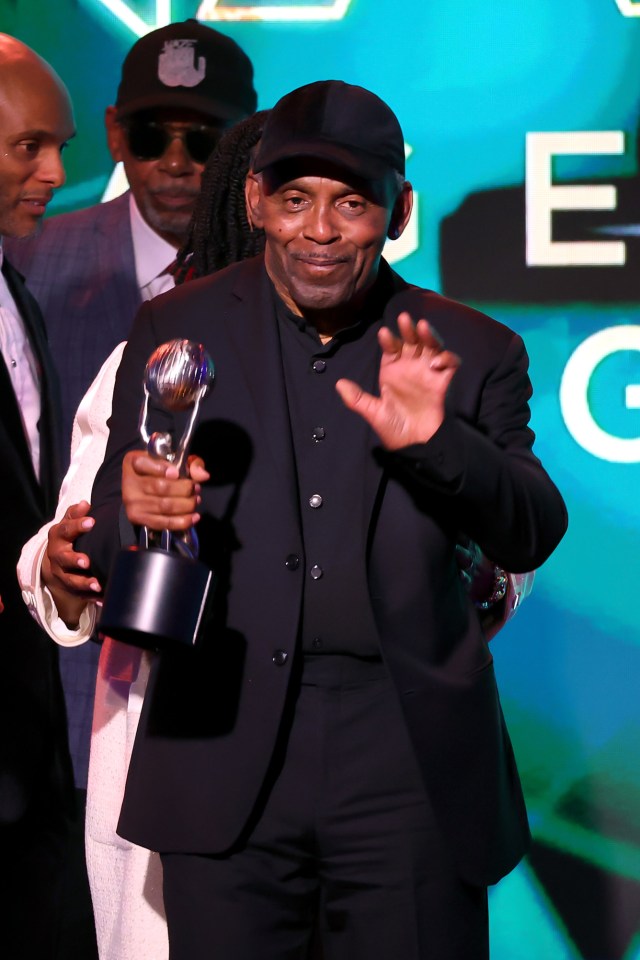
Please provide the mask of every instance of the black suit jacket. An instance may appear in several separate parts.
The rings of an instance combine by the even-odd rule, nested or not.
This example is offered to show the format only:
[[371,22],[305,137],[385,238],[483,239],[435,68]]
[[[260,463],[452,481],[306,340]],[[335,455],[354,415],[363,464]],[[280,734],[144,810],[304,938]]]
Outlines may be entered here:
[[5,259],[3,272],[22,318],[39,368],[42,406],[40,424],[41,458],[41,477],[39,482],[34,471],[19,409],[5,362],[0,354],[0,479],[4,507],[0,524],[2,547],[0,554],[0,592],[6,609],[0,616],[0,723],[3,732],[0,741],[0,824],[7,828],[28,822],[36,812],[40,821],[47,809],[53,817],[71,809],[71,771],[68,753],[64,706],[58,670],[57,648],[31,618],[21,596],[15,570],[22,546],[54,512],[59,484],[59,402],[57,382],[49,354],[43,321],[36,302],[26,289],[21,277]]
[[[204,342],[217,367],[216,385],[205,403],[193,448],[204,457],[212,476],[202,493],[201,558],[215,568],[220,579],[213,622],[198,649],[162,653],[152,677],[131,764],[120,827],[122,835],[159,851],[219,852],[232,846],[245,826],[265,778],[281,720],[297,641],[306,563],[273,297],[261,257],[176,290],[145,305],[138,316],[118,376],[108,452],[92,496],[98,523],[84,544],[103,573],[115,551],[120,492],[120,464],[125,450],[140,445],[137,433],[143,367],[156,345],[178,336]],[[461,531],[475,540],[489,557],[512,571],[530,570],[544,561],[565,531],[566,515],[562,498],[531,451],[533,436],[529,428],[527,358],[521,339],[507,328],[466,307],[408,285],[389,270],[393,291],[384,318],[393,326],[401,309],[430,318],[447,346],[461,355],[463,362],[449,393],[447,420],[430,442],[392,455],[380,450],[372,432],[365,474],[346,495],[364,497],[368,529],[368,571],[370,591],[385,660],[396,685],[428,791],[463,876],[476,883],[494,882],[515,864],[525,849],[528,830],[519,782],[499,703],[491,657],[476,615],[462,588],[455,560],[455,543]],[[157,411],[154,429],[172,427],[170,417]]]

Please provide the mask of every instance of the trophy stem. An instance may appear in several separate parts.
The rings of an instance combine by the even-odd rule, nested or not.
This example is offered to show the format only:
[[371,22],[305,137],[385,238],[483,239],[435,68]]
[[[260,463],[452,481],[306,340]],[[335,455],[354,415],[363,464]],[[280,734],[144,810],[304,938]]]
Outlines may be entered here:
[[191,439],[201,403],[208,392],[209,387],[203,386],[196,398],[194,403],[188,424],[175,453],[174,464],[182,473],[185,455]]
[[148,445],[150,440],[150,435],[147,426],[148,408],[150,395],[145,382],[143,385],[144,395],[144,399],[139,418],[139,432],[144,443]]

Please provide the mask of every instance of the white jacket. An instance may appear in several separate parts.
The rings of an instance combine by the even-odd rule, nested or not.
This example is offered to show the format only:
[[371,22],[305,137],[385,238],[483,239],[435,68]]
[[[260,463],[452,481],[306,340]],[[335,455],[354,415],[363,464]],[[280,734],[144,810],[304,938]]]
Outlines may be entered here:
[[[100,960],[168,960],[168,944],[162,899],[162,880],[160,856],[121,839],[116,832],[128,766],[152,658],[152,654],[105,637],[99,660],[93,718],[86,815],[86,853]],[[34,618],[55,641],[64,646],[76,646],[89,640],[96,622],[96,604],[88,604],[76,630],[69,630],[59,617],[49,591],[41,584],[41,565],[50,526],[62,519],[68,507],[84,499],[90,501],[94,477],[103,459],[109,432],[107,422],[111,414],[113,386],[125,343],[119,345],[105,362],[78,408],[73,428],[70,466],[62,485],[56,515],[24,546],[17,569],[24,600]]]

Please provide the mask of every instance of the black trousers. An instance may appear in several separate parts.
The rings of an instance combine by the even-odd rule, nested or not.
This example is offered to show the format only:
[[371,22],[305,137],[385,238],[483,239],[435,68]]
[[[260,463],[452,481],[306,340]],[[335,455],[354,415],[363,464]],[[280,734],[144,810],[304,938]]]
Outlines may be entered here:
[[465,884],[458,877],[429,805],[400,711],[396,693],[382,663],[337,656],[306,658],[278,769],[250,832],[234,850],[222,856],[163,854],[164,896],[169,928],[170,960],[306,960],[315,932],[324,960],[484,960],[488,957],[487,890]]
[[52,810],[47,810],[45,805],[34,804],[35,808],[16,825],[3,824],[0,828],[0,861],[3,873],[2,893],[0,897],[0,956],[12,960],[57,960],[60,930],[60,916],[64,907],[63,880],[70,828],[69,819],[52,804]]

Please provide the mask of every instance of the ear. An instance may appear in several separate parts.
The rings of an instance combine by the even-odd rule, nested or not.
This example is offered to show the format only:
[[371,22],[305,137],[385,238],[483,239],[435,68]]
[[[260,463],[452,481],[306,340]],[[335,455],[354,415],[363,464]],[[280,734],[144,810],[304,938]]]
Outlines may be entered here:
[[108,106],[105,111],[105,126],[106,130],[108,147],[112,158],[116,163],[124,159],[123,150],[125,143],[125,134],[121,125],[117,120],[117,109],[113,106]]
[[407,181],[405,181],[395,201],[387,233],[388,238],[393,240],[398,239],[404,231],[409,221],[413,207],[413,189],[411,184]]
[[260,176],[249,172],[245,182],[245,199],[247,211],[247,216],[250,224],[255,227],[263,228],[262,204],[263,200],[262,193],[262,184]]

